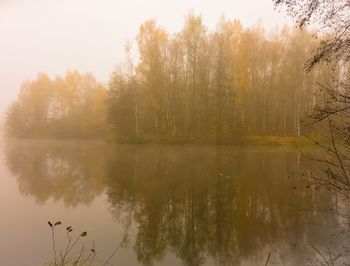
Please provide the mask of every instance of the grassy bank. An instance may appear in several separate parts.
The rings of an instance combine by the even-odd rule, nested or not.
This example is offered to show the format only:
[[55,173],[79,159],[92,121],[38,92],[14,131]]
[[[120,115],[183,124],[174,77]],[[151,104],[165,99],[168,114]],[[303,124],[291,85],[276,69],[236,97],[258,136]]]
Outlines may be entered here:
[[78,145],[80,142],[83,146],[87,143],[94,144],[156,144],[179,145],[193,144],[214,145],[243,145],[288,146],[296,146],[301,147],[310,146],[314,145],[310,140],[304,137],[267,136],[240,136],[221,138],[219,141],[215,138],[202,138],[180,137],[155,137],[144,137],[136,138],[132,137],[128,138],[110,138],[106,139],[102,138],[98,139],[94,138],[93,139],[67,138],[9,138],[6,140],[10,143],[17,143],[23,141],[27,143],[55,143],[58,145]]
[[312,144],[311,141],[304,137],[295,137],[273,136],[241,136],[237,137],[232,137],[222,138],[219,140],[215,138],[201,138],[179,137],[153,137],[131,138],[119,138],[110,141],[112,142],[128,144],[209,144],[232,145],[264,145],[275,146],[279,145],[300,146],[307,146]]

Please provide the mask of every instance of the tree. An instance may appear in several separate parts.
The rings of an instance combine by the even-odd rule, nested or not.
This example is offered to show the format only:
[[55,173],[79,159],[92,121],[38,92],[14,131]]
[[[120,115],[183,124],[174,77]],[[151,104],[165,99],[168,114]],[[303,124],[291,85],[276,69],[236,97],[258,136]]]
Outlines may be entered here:
[[191,14],[186,17],[184,27],[180,32],[170,35],[157,25],[153,20],[145,22],[141,27],[136,39],[140,58],[137,64],[133,63],[130,56],[112,75],[107,103],[108,120],[113,135],[125,139],[135,138],[139,141],[146,140],[162,140],[160,141],[206,139],[221,141],[226,138],[231,139],[238,136],[257,135],[271,135],[300,136],[303,131],[300,121],[316,102],[316,98],[312,96],[315,90],[313,84],[320,72],[319,70],[309,74],[303,73],[302,66],[308,53],[317,43],[306,30],[302,32],[285,27],[269,37],[261,26],[244,29],[239,21],[229,21],[222,18],[215,31],[209,32],[202,22],[202,18]]
[[76,71],[68,72],[63,78],[58,76],[54,79],[49,78],[47,74],[39,74],[36,80],[23,83],[17,100],[9,108],[6,120],[7,135],[11,136],[27,138],[46,137],[64,137],[72,138],[79,137],[86,138],[102,137],[105,129],[105,89],[102,84],[98,83],[91,74],[82,75]]
[[198,133],[198,116],[197,111],[199,103],[199,93],[198,82],[199,62],[200,58],[203,53],[203,48],[206,47],[204,43],[206,38],[206,29],[202,22],[202,18],[191,14],[186,17],[184,28],[181,33],[184,44],[185,54],[187,92],[188,94],[188,99],[187,110],[188,114],[187,125],[187,130],[188,134],[196,136]]
[[135,111],[135,101],[134,92],[131,87],[132,83],[123,72],[124,70],[122,66],[118,66],[111,76],[106,104],[107,112],[107,121],[110,128],[109,129],[113,137],[125,138],[129,136],[137,137],[138,132],[135,127],[136,122]]
[[350,59],[350,0],[339,0],[335,1],[331,0],[273,0],[276,5],[283,5],[287,7],[287,12],[293,17],[300,27],[304,27],[306,25],[314,25],[318,33],[325,36],[321,41],[320,45],[306,65],[306,69],[310,70],[317,64],[324,61],[330,63],[338,62],[342,60],[347,61]]
[[148,20],[140,28],[137,39],[140,57],[140,62],[137,67],[137,71],[140,75],[140,79],[143,85],[144,107],[143,112],[145,117],[147,120],[148,127],[153,124],[153,128],[148,128],[146,133],[155,134],[163,134],[166,130],[166,122],[165,111],[166,107],[165,102],[165,87],[166,83],[165,76],[165,68],[168,37],[166,32],[162,29],[156,26],[156,22],[153,20]]
[[[300,122],[314,106],[323,106],[322,97],[314,95],[316,91],[314,84],[321,74],[329,71],[324,67],[314,67],[313,73],[303,73],[302,66],[309,53],[318,43],[309,31],[293,30],[287,27],[268,35],[260,25],[244,29],[239,21],[230,21],[222,18],[215,30],[209,31],[204,25],[201,17],[190,14],[186,17],[183,29],[176,33],[170,34],[156,24],[155,20],[150,20],[141,25],[136,38],[139,58],[137,62],[132,60],[131,43],[127,44],[125,50],[126,59],[112,71],[107,91],[91,74],[82,74],[77,71],[68,71],[64,77],[57,76],[53,79],[42,73],[36,80],[25,82],[16,102],[9,111],[8,120],[8,134],[25,137],[87,138],[104,137],[105,132],[118,141],[192,141],[196,140],[215,141],[236,141],[236,137],[277,135],[290,136],[301,136],[305,131]],[[343,75],[348,68],[338,68],[338,73]]]
[[312,115],[319,132],[323,132],[323,137],[327,139],[325,143],[319,140],[314,140],[315,144],[324,149],[325,153],[320,157],[311,157],[313,159],[326,164],[325,176],[312,176],[316,181],[326,185],[330,188],[347,196],[350,189],[350,177],[349,179],[350,167],[349,161],[350,155],[350,126],[348,118],[350,114],[350,78],[349,65],[347,62],[350,57],[350,3],[348,0],[332,1],[306,0],[300,1],[275,0],[275,5],[286,5],[288,13],[293,16],[301,28],[308,24],[316,27],[316,32],[322,39],[319,46],[306,64],[306,71],[314,70],[316,64],[326,62],[332,65],[332,74],[324,76],[323,81],[318,80],[317,84],[321,90],[322,101],[314,106],[314,111]]

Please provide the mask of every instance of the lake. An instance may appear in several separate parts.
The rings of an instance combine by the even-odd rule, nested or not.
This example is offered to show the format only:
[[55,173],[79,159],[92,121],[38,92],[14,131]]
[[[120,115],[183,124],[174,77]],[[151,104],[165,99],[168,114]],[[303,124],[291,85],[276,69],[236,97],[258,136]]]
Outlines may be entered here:
[[90,247],[94,241],[98,259],[104,261],[119,244],[126,232],[129,239],[128,243],[118,251],[111,261],[112,265],[265,265],[270,253],[268,265],[318,265],[320,257],[311,246],[331,250],[339,217],[324,211],[333,208],[336,197],[327,191],[307,183],[299,174],[318,169],[314,163],[306,162],[296,149],[284,147],[247,146],[159,145],[109,145],[101,142],[45,141],[20,141],[7,143],[2,141],[0,145],[0,176],[1,180],[0,195],[0,265],[12,266],[43,265],[53,258],[49,221],[62,221],[63,225],[56,227],[57,249],[64,247],[66,225],[71,225],[74,229],[73,233],[88,232],[84,245]]

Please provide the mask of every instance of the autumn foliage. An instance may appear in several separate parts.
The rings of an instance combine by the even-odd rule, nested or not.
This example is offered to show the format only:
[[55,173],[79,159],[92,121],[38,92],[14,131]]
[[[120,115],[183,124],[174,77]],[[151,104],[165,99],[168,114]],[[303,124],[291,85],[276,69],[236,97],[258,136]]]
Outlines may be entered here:
[[40,74],[35,81],[25,82],[17,99],[9,109],[7,119],[7,131],[9,135],[19,137],[39,137],[96,138],[108,136],[112,139],[134,141],[153,139],[165,140],[172,139],[219,139],[240,136],[298,136],[302,134],[303,128],[300,121],[307,119],[307,115],[318,103],[318,98],[314,84],[316,80],[325,77],[326,69],[321,66],[306,74],[303,68],[309,54],[317,46],[317,42],[307,30],[292,29],[285,27],[269,34],[260,26],[245,29],[239,21],[220,20],[215,30],[211,31],[204,25],[201,16],[187,15],[183,29],[179,33],[169,34],[153,20],[146,21],[140,28],[136,40],[138,51],[138,60],[133,60],[132,44],[127,44],[125,51],[125,61],[117,66],[112,73],[107,89],[90,75],[84,75],[75,71],[67,73],[65,77],[57,77],[51,80],[46,74]]

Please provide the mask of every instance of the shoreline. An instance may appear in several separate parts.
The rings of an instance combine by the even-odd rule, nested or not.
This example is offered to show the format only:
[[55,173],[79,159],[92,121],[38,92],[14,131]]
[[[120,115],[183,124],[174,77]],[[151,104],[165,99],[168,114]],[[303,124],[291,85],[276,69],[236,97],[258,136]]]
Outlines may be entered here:
[[273,136],[247,136],[245,137],[236,137],[222,138],[221,140],[217,140],[214,138],[200,138],[196,139],[184,138],[152,138],[148,137],[135,139],[135,138],[112,139],[104,138],[28,138],[7,138],[7,141],[12,142],[32,142],[43,143],[47,142],[64,143],[95,143],[111,145],[118,144],[151,145],[201,145],[212,145],[223,146],[227,145],[238,146],[247,146],[251,145],[262,146],[306,146],[314,144],[310,140],[304,137],[295,137]]

